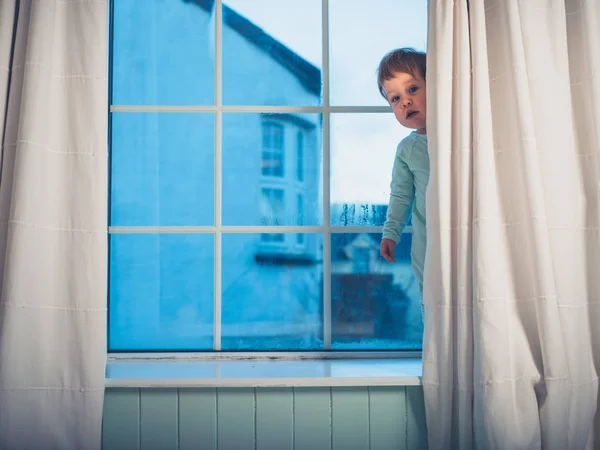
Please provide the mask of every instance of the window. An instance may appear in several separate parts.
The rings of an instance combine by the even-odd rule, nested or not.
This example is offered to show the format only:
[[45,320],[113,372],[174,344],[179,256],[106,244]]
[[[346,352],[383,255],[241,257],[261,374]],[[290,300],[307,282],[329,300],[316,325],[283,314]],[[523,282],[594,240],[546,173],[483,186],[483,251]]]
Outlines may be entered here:
[[352,257],[354,266],[353,269],[354,273],[361,274],[369,273],[371,268],[370,264],[372,251],[368,248],[358,247],[354,249]]
[[297,180],[300,182],[304,181],[304,131],[301,130],[297,132],[297,151],[296,166]]
[[284,129],[282,125],[271,122],[264,122],[262,127],[263,133],[262,156],[262,174],[268,176],[275,176],[280,177],[284,176]]
[[[276,226],[283,223],[284,205],[284,191],[281,189],[262,189],[262,194],[261,211],[263,219],[263,225],[272,226]],[[284,242],[284,234],[276,233],[266,234],[260,234],[263,242]]]
[[[111,4],[110,125],[110,198],[109,351],[242,351],[416,350],[421,343],[420,297],[410,264],[411,229],[404,233],[397,249],[398,264],[388,264],[377,255],[389,192],[389,180],[396,144],[411,131],[400,127],[375,86],[375,71],[380,57],[397,44],[425,49],[427,3],[410,0],[166,0],[117,0]],[[400,11],[411,20],[398,28],[397,17],[380,11]]]
[[[302,194],[298,194],[297,197],[297,211],[298,223],[301,227],[303,224],[304,210],[304,206],[303,204],[304,200]],[[296,242],[299,246],[304,244],[304,234],[300,233],[299,232],[296,236]]]

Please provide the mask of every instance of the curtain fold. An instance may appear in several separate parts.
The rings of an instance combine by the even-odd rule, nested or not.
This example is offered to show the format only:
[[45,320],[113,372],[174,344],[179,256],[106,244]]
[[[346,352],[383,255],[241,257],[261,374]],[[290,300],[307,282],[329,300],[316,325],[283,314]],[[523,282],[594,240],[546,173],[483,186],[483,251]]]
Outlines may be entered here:
[[106,351],[107,195],[107,77],[108,7],[105,0],[0,0],[0,239],[0,449],[100,449]]
[[434,0],[429,4],[428,101],[428,127],[431,161],[431,179],[428,191],[428,245],[425,277],[424,388],[430,448],[575,449],[600,448],[600,420],[598,386],[600,367],[600,56],[600,4],[597,0],[469,1]]

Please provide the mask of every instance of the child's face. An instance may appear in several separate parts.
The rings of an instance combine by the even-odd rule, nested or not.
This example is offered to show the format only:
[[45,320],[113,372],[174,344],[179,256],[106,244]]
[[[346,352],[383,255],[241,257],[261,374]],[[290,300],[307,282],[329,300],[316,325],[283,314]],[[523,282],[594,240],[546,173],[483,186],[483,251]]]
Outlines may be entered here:
[[396,73],[394,77],[388,80],[383,81],[382,87],[397,119],[404,127],[417,130],[420,133],[426,133],[426,86],[425,81],[421,77],[415,78],[411,75],[407,73]]

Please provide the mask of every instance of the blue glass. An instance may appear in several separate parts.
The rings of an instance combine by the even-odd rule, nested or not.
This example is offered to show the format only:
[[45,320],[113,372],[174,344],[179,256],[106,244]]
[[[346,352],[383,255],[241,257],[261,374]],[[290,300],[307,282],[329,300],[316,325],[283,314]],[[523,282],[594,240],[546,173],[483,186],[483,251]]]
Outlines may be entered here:
[[[321,117],[317,114],[270,114],[226,113],[223,117],[223,142],[222,159],[223,193],[222,222],[228,226],[250,226],[273,225],[293,226],[297,225],[314,226],[322,223],[322,193],[321,172],[322,168],[321,135]],[[303,179],[298,180],[298,133],[304,134],[303,147],[301,151]],[[302,196],[303,205],[299,207],[297,203],[298,196]]]
[[213,346],[214,299],[213,236],[202,234],[117,234],[110,237],[110,296],[109,319],[109,351],[144,351],[211,350]]
[[214,115],[207,113],[113,113],[112,118],[111,176],[111,226],[209,226],[214,224]]
[[211,26],[209,2],[202,2],[174,0],[115,0],[113,22],[112,93],[111,103],[118,105],[213,105],[214,99],[214,26]]
[[[371,0],[365,1],[329,0],[329,42],[330,70],[330,104],[338,106],[386,106],[387,102],[378,91],[375,72],[382,57],[388,52],[398,47],[412,47],[424,51],[427,45],[427,1],[403,0]],[[399,26],[397,12],[409,20]]]
[[223,236],[222,299],[222,349],[231,351],[246,350],[323,350],[322,327],[323,320],[322,303],[322,235],[304,233],[301,246],[295,234],[285,234],[282,242],[265,241],[259,234],[227,234]]
[[412,131],[402,127],[391,113],[338,113],[331,115],[331,152],[330,175],[330,217],[332,226],[380,226],[384,224],[390,195],[390,185],[397,144]]
[[412,233],[403,233],[395,252],[397,263],[388,263],[379,254],[380,233],[339,234],[334,232],[331,237],[331,284],[332,350],[420,350],[423,330],[421,299],[418,283],[413,272],[410,257]]
[[223,19],[223,104],[228,105],[298,106],[316,106],[321,104],[321,93],[322,77],[320,67],[322,58],[321,23],[322,0],[302,0],[302,2],[293,2],[277,0],[236,0],[224,2],[222,15]]

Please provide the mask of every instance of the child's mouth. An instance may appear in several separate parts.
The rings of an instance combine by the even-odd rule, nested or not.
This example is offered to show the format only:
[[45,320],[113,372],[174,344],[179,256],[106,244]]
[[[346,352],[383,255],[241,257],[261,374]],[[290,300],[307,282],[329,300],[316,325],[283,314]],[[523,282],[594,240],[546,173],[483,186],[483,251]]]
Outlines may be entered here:
[[407,113],[406,118],[409,119],[413,116],[419,112],[417,111],[411,111]]

